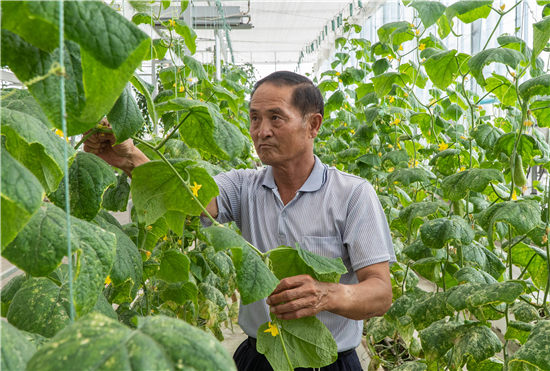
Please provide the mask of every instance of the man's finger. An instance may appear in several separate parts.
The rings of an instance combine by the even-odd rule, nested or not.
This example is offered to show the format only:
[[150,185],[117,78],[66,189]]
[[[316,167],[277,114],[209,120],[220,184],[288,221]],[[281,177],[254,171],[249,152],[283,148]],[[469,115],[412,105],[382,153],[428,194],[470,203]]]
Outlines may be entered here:
[[92,149],[97,149],[101,148],[101,147],[103,143],[99,142],[85,142],[85,146]]
[[277,294],[273,294],[269,296],[266,302],[269,305],[276,305],[282,303],[287,302],[305,297],[311,294],[309,291],[303,290],[299,288],[294,288],[296,289],[291,289],[283,291]]
[[311,308],[304,308],[294,312],[284,313],[286,314],[277,315],[277,318],[284,320],[289,320],[302,318],[307,317],[315,316],[317,313]]
[[298,275],[298,276],[283,278],[273,292],[272,295],[283,291],[286,290],[301,286],[302,285],[306,282],[310,280],[311,280],[311,276],[307,275]]
[[281,304],[280,305],[272,306],[270,308],[271,313],[278,315],[282,314],[295,312],[301,309],[306,308],[314,308],[316,301],[314,297],[304,297],[302,298]]

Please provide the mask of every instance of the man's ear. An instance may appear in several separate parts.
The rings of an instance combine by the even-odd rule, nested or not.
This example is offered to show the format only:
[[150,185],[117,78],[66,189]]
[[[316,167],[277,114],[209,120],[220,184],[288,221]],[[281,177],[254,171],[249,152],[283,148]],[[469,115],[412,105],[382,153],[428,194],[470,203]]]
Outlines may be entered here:
[[315,114],[311,114],[309,118],[308,119],[308,125],[310,133],[312,139],[316,137],[317,137],[318,134],[323,121],[323,117],[321,114],[317,113]]

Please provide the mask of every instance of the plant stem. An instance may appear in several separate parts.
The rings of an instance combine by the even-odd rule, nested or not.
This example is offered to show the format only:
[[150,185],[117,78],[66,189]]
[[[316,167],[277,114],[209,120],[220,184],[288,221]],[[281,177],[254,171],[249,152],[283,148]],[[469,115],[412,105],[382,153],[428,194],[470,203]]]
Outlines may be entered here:
[[161,149],[170,138],[177,132],[180,127],[186,120],[191,114],[191,112],[189,112],[186,116],[177,126],[172,129],[171,133],[166,136],[158,145],[153,148],[156,150],[157,150]]
[[286,358],[288,364],[291,370],[294,370],[294,368],[291,361],[290,360],[284,341],[282,332],[280,328],[277,320],[274,321],[274,322],[277,327],[280,337],[281,344]]
[[499,25],[504,15],[503,13],[500,13],[499,19],[498,20],[489,37],[485,45],[482,50],[483,51],[486,49],[491,39]]
[[112,129],[104,129],[96,127],[93,129],[92,129],[89,133],[82,137],[82,139],[75,145],[74,149],[76,150],[91,136],[96,133],[108,133],[112,134],[113,133]]

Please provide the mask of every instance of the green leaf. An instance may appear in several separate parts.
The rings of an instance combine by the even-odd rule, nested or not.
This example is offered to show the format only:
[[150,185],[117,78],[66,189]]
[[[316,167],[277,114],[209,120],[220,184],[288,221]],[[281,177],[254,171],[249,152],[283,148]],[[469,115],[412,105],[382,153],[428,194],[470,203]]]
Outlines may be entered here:
[[459,53],[455,50],[450,50],[441,52],[432,56],[423,63],[427,74],[435,86],[443,90],[456,80],[461,70],[464,69],[469,58],[469,56],[463,53]]
[[279,283],[279,281],[253,249],[247,245],[240,247],[231,247],[232,258],[237,274],[237,286],[241,296],[242,304],[247,305],[264,298],[270,295]]
[[502,130],[489,124],[480,124],[474,129],[473,136],[477,144],[482,148],[486,150],[492,150],[498,139],[500,137],[505,133]]
[[453,264],[448,264],[442,278],[443,265],[446,259],[440,255],[420,259],[411,266],[415,271],[423,277],[435,283],[440,287],[443,287],[443,279],[445,279],[445,284],[447,288],[455,286],[459,283],[453,277],[454,273],[459,269]]
[[1,328],[0,326],[2,344],[1,361],[0,367],[6,371],[17,371],[26,369],[26,364],[36,350],[35,346],[19,331],[9,323],[3,322]]
[[470,244],[475,236],[474,230],[471,227],[465,220],[458,216],[454,216],[449,219],[445,218],[440,218],[428,221],[420,227],[421,237],[424,244],[430,248],[439,249],[443,248],[449,242],[453,241],[463,245]]
[[532,114],[536,117],[537,121],[537,125],[541,127],[546,127],[550,126],[550,99],[546,98],[542,98],[535,101],[531,103],[530,108]]
[[198,61],[192,57],[188,56],[184,56],[184,63],[188,69],[189,68],[192,71],[194,76],[201,80],[208,80],[208,75],[205,70],[202,64]]
[[501,351],[502,347],[501,343],[497,335],[489,328],[483,325],[479,325],[469,329],[467,333],[462,336],[454,348],[451,363],[458,369],[470,359],[472,359],[476,362],[481,362]]
[[527,267],[527,271],[531,276],[531,278],[536,287],[543,291],[546,289],[548,278],[548,258],[546,251],[534,246],[528,245],[522,242],[521,242],[512,248],[512,258],[513,264],[523,267]]
[[112,109],[107,115],[108,120],[112,127],[116,140],[115,144],[119,144],[130,138],[133,135],[141,128],[144,123],[144,120],[137,104],[131,93],[129,85],[127,84]]
[[39,208],[45,195],[44,190],[37,178],[26,168],[18,162],[2,147],[1,154],[1,248],[2,252],[6,245],[12,241]]
[[399,67],[399,72],[404,73],[409,76],[412,82],[416,82],[416,86],[422,89],[425,88],[426,84],[428,80],[427,76],[424,74],[414,62],[410,61],[410,62],[403,64]]
[[382,165],[385,161],[389,160],[394,166],[397,165],[402,162],[406,162],[409,161],[409,156],[406,150],[393,150],[383,155],[381,159]]
[[198,289],[195,283],[189,281],[185,282],[179,282],[167,284],[163,289],[159,289],[162,301],[169,301],[179,305],[185,305],[186,301],[190,299],[194,303],[196,308],[198,308]]
[[454,310],[451,306],[447,304],[447,297],[453,292],[450,290],[446,292],[437,292],[430,297],[414,304],[408,311],[409,316],[412,318],[416,330],[420,331],[430,326],[435,322],[448,316],[454,315]]
[[419,330],[419,335],[426,360],[433,362],[442,359],[450,348],[451,349],[454,345],[453,340],[456,336],[456,334],[461,325],[459,323],[452,321],[446,322],[445,318],[429,324],[429,327]]
[[[79,151],[69,169],[69,194],[71,214],[80,219],[91,220],[96,216],[100,209],[104,192],[108,188],[116,183],[116,178],[112,171],[107,163],[94,154]],[[57,190],[49,195],[49,199],[57,206],[64,209],[66,204],[65,195],[65,182],[62,180]]]
[[517,321],[509,321],[506,332],[503,338],[510,340],[518,340],[520,344],[524,345],[528,338],[530,333],[533,329],[534,325],[528,323]]
[[128,177],[126,173],[123,172],[117,176],[117,182],[116,186],[107,188],[104,193],[102,202],[101,207],[106,210],[118,212],[126,211],[128,203],[130,192],[130,185],[128,182]]
[[[35,353],[28,363],[28,368],[37,370],[84,369],[95,371],[105,369],[115,365],[117,369],[123,365],[128,368],[146,370],[158,369],[175,370],[236,370],[233,360],[222,345],[204,331],[178,319],[161,316],[152,316],[139,319],[137,329],[133,330],[124,325],[97,313],[91,313],[59,333]],[[96,356],[102,354],[101,359]]]
[[427,370],[427,368],[426,364],[420,362],[412,361],[407,361],[409,362],[405,362],[400,366],[392,370],[397,371],[423,371]]
[[[68,286],[58,286],[47,278],[39,277],[41,278],[32,278],[25,282],[15,295],[13,299],[7,314],[7,318],[10,323],[21,330],[39,334],[47,337],[51,337],[60,330],[70,324],[69,311],[69,291]],[[94,295],[93,303],[86,312],[94,306],[100,291]],[[90,296],[95,294],[89,293]]]
[[501,172],[495,169],[483,169],[471,168],[444,178],[441,186],[444,193],[445,197],[453,201],[458,201],[466,197],[468,191],[483,192],[490,182],[491,183],[505,182]]
[[366,322],[365,327],[365,333],[367,334],[367,338],[370,342],[370,334],[374,343],[378,343],[387,337],[393,337],[396,330],[394,326],[383,317],[373,317]]
[[28,89],[5,89],[0,92],[0,106],[14,111],[18,111],[36,118],[49,129],[53,127],[43,110],[30,93]]
[[463,285],[465,283],[478,283],[487,284],[496,283],[497,281],[493,276],[487,273],[480,269],[479,270],[473,267],[464,267],[460,269],[454,274],[454,278],[458,281],[459,285]]
[[356,162],[365,164],[371,167],[377,167],[381,165],[381,157],[377,155],[368,153],[364,155],[357,158]]
[[459,149],[455,149],[451,148],[439,152],[434,155],[430,160],[429,164],[432,165],[436,165],[438,161],[436,160],[459,155],[462,151]]
[[141,94],[145,96],[147,105],[147,109],[153,123],[158,123],[154,102],[151,94],[153,90],[149,88],[153,86],[146,82],[136,73],[131,76],[130,81],[132,84]]
[[528,369],[541,371],[550,369],[550,352],[546,351],[550,348],[550,321],[539,321],[530,334],[527,341],[511,358],[509,362],[509,367],[510,371],[519,371]]
[[428,172],[421,168],[408,168],[406,169],[400,169],[396,170],[389,175],[387,179],[389,185],[393,185],[396,181],[404,185],[404,186],[408,186],[415,182],[419,182],[423,183],[430,182],[430,179],[435,179],[435,177],[432,173]]
[[[178,19],[174,20],[176,24],[174,31],[184,39],[185,45],[191,53],[191,55],[195,54],[197,47],[197,35],[193,29],[182,19]],[[183,62],[186,64],[187,66],[187,62]]]
[[171,249],[163,252],[159,257],[160,263],[160,268],[155,277],[170,283],[181,282],[186,282],[189,278],[189,272],[190,260],[186,255],[175,249]]
[[412,81],[408,75],[403,73],[392,72],[388,72],[371,78],[372,83],[374,84],[374,88],[376,93],[379,98],[383,98],[385,96],[392,90],[394,84],[404,87],[408,83],[412,83]]
[[432,250],[423,244],[421,238],[417,238],[417,239],[403,250],[403,253],[413,260],[418,260],[429,257],[433,257]]
[[[544,148],[540,142],[534,136],[527,134],[523,134],[517,145],[517,152],[522,158],[524,163],[529,163],[535,155],[543,153]],[[512,132],[502,135],[497,141],[493,149],[494,154],[497,155],[501,152],[503,152],[509,157],[511,157],[517,138],[518,133]]]
[[216,252],[228,250],[234,248],[243,248],[248,245],[247,241],[241,236],[234,231],[232,229],[220,226],[212,226],[202,230],[202,233],[206,236],[207,240],[211,246],[213,246]]
[[[67,75],[72,77],[66,80],[66,100],[75,104],[67,104],[67,122],[69,135],[80,134],[96,125],[112,106],[120,94],[129,78],[140,63],[150,43],[146,34],[111,8],[100,2],[65,3],[65,35],[66,41],[65,66]],[[3,17],[2,46],[3,63],[9,65],[11,69],[21,81],[28,81],[34,77],[46,75],[53,63],[58,61],[58,39],[57,34],[58,16],[57,5],[50,2],[37,2],[29,1],[10,4],[2,4],[3,14],[10,13],[11,17]],[[53,74],[45,79],[30,85],[29,89],[55,127],[61,129],[60,98],[60,89],[57,76]],[[117,38],[110,40],[111,30],[117,31]],[[97,17],[101,17],[105,22],[96,22]]]
[[536,60],[539,55],[547,45],[547,44],[550,39],[550,18],[547,17],[539,22],[533,24],[533,52],[531,58],[531,62],[534,67],[536,63]]
[[500,359],[496,358],[491,358],[479,363],[479,364],[473,361],[469,361],[467,365],[468,370],[471,371],[503,371],[503,363]]
[[106,221],[105,219],[98,215],[94,220],[100,227],[112,233],[116,236],[116,252],[113,265],[110,271],[109,276],[114,287],[114,291],[110,296],[110,301],[119,304],[126,302],[132,302],[135,298],[141,285],[143,278],[143,268],[141,256],[136,246],[132,241],[122,230]]
[[137,12],[139,13],[134,14],[131,20],[133,23],[137,25],[144,24],[151,25],[149,26],[154,27],[155,23],[153,19],[149,14],[141,12]]
[[118,317],[116,312],[113,308],[111,304],[108,302],[103,293],[99,293],[97,301],[92,311],[102,314],[112,319],[117,320],[118,320]]
[[423,218],[434,215],[439,211],[443,211],[449,208],[446,204],[439,202],[417,202],[419,203],[414,203],[402,209],[399,213],[399,217],[402,221],[407,223],[408,228],[414,233],[416,232],[411,229],[414,220],[418,218]]
[[481,269],[481,274],[487,273],[495,279],[499,279],[506,268],[506,267],[498,257],[492,252],[476,241],[474,241],[470,244],[462,247],[462,254],[464,261],[466,261],[474,264]]
[[[150,225],[170,210],[182,212],[193,215],[200,215],[202,210],[196,203],[185,189],[178,178],[173,172],[170,167],[160,160],[148,162],[134,169],[131,187],[132,197],[140,222]],[[202,187],[198,190],[198,199],[205,206],[219,193],[217,185],[207,171],[190,160],[182,159],[168,160],[185,181],[188,177],[191,184],[196,183]]]
[[472,308],[490,304],[495,305],[502,303],[506,303],[511,304],[524,292],[524,288],[522,284],[512,281],[507,281],[503,282],[500,282],[484,286],[476,290],[465,300],[468,306]]
[[487,83],[483,75],[483,68],[488,65],[494,62],[505,64],[515,70],[519,64],[521,62],[525,60],[524,55],[520,52],[512,49],[494,48],[492,49],[487,49],[480,52],[473,56],[468,62],[472,76],[474,76],[480,86],[485,86]]
[[516,320],[524,322],[530,322],[540,319],[539,315],[538,310],[528,303],[521,301],[517,301],[512,307],[512,312]]
[[486,79],[486,84],[485,88],[487,92],[490,92],[496,96],[502,104],[507,105],[513,105],[517,100],[517,94],[515,86],[505,77],[494,72],[493,72],[491,77]]
[[536,201],[530,200],[519,202],[508,201],[495,204],[477,215],[476,218],[482,228],[487,231],[489,243],[493,245],[493,237],[495,224],[499,222],[504,222],[510,225],[515,231],[517,235],[525,234],[537,226],[540,222],[540,206]]
[[234,125],[224,120],[223,116],[209,105],[199,101],[180,98],[176,98],[167,102],[162,102],[155,107],[160,112],[177,111],[181,110],[188,111],[188,114],[184,113],[180,117],[184,118],[189,115],[180,128],[180,133],[185,143],[191,147],[199,149],[226,160],[230,160],[238,155],[243,151],[244,145],[244,139],[238,128]]
[[391,67],[391,63],[385,58],[381,58],[374,62],[372,66],[373,72],[375,76],[381,75],[385,72]]
[[[64,211],[53,205],[48,203],[41,206],[21,232],[2,252],[2,256],[34,277],[45,277],[54,271],[60,264],[67,251],[66,215]],[[104,282],[111,269],[115,255],[115,247],[116,241],[114,235],[90,223],[71,217],[71,231],[72,251],[77,254],[77,269],[74,273],[74,282],[75,294],[74,301],[77,314],[81,314],[92,308],[96,301],[98,293],[102,290]]]
[[14,296],[24,283],[27,279],[24,274],[14,276],[10,281],[5,284],[0,293],[1,303],[1,316],[6,318],[9,307]]
[[493,3],[493,0],[486,1],[470,0],[463,0],[455,3],[450,6],[446,9],[447,18],[451,21],[454,17],[458,17],[461,21],[468,24],[473,22],[478,19],[483,18],[487,18],[491,11],[491,7]]
[[257,352],[264,354],[275,371],[283,371],[290,370],[282,346],[280,337],[282,336],[284,340],[286,349],[293,368],[304,367],[324,367],[334,362],[337,358],[337,346],[331,334],[324,324],[315,317],[307,317],[294,320],[277,320],[278,327],[280,332],[277,336],[273,336],[271,332],[266,332],[270,326],[276,325],[271,322],[267,322],[260,326],[257,333]]
[[[64,143],[62,139],[47,128],[40,121],[34,117],[18,111],[13,111],[7,108],[2,108],[1,113],[1,134],[6,137],[5,147],[10,154],[34,174],[44,188],[47,194],[56,190],[63,176],[63,165],[64,161],[63,150]],[[76,153],[69,145],[68,156],[69,162],[72,160]]]
[[518,90],[520,95],[525,101],[529,101],[533,96],[545,96],[550,94],[550,75],[546,75],[539,76],[526,81],[519,85]]
[[347,270],[343,263],[341,258],[337,258],[333,259],[322,256],[298,247],[295,249],[286,246],[282,246],[270,251],[269,258],[272,264],[272,270],[277,278],[281,281],[283,278],[306,274],[311,275],[316,281],[338,283],[341,275],[347,273]]
[[418,11],[418,15],[420,18],[425,28],[427,28],[435,24],[441,17],[445,13],[446,7],[442,4],[436,1],[413,1],[410,6]]
[[[414,36],[411,30],[409,22],[403,21],[396,22],[392,22],[385,24],[376,31],[379,37],[380,43],[387,44],[391,42],[393,38],[395,31],[402,32],[406,32],[410,33],[411,40]],[[399,40],[393,40],[393,44],[399,45],[403,42],[395,42]]]

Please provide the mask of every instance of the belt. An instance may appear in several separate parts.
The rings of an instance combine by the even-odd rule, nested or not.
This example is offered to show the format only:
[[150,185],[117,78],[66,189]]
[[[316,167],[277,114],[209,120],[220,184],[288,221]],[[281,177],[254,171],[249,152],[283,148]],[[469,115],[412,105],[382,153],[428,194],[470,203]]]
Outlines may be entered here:
[[[353,348],[342,352],[338,352],[338,356],[339,358],[344,357],[354,352],[355,350],[355,348]],[[249,335],[248,340],[249,344],[256,349],[256,347],[257,339],[250,336]]]

